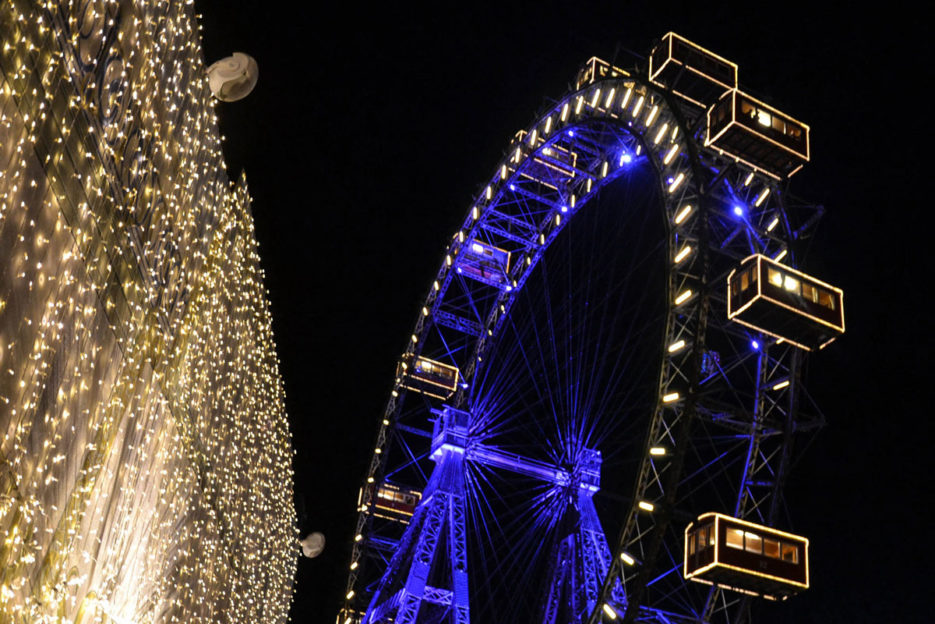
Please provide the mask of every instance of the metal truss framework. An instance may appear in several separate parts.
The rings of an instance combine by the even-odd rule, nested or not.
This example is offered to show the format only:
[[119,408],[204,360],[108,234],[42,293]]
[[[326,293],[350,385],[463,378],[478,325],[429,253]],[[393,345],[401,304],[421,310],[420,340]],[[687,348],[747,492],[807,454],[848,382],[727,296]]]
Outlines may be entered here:
[[[548,590],[541,620],[543,624],[558,624],[580,621],[593,611],[597,605],[600,585],[610,567],[610,551],[593,502],[593,492],[582,487],[578,493],[576,506],[579,516],[579,521],[575,530],[567,535],[554,555],[550,568]],[[613,598],[623,601],[623,597],[618,588]]]
[[[563,563],[576,548],[590,578],[582,581],[590,616],[576,621],[599,622],[609,610],[629,621],[682,622],[743,621],[749,608],[744,598],[687,584],[678,572],[682,559],[681,531],[687,521],[713,505],[742,518],[775,525],[782,511],[781,491],[793,448],[793,434],[820,426],[822,418],[799,385],[800,354],[794,347],[726,321],[726,279],[730,270],[749,253],[761,253],[796,266],[800,244],[819,218],[822,208],[796,203],[786,195],[784,183],[703,148],[704,115],[638,75],[606,68],[585,74],[577,89],[554,104],[531,126],[518,134],[451,240],[422,308],[402,358],[420,355],[459,368],[461,385],[446,403],[453,408],[466,407],[467,389],[504,328],[516,297],[545,252],[569,221],[635,158],[648,158],[658,182],[667,226],[667,309],[656,405],[646,419],[643,451],[619,540],[605,564],[599,539],[581,532],[554,553],[552,596],[573,577]],[[434,550],[442,511],[455,516],[454,490],[439,489],[437,481],[463,469],[463,461],[446,452],[429,478],[424,467],[432,436],[422,423],[440,401],[406,391],[399,376],[386,406],[367,478],[368,483],[397,482],[428,486],[407,530],[404,522],[382,520],[373,515],[374,488],[362,488],[345,605],[338,622],[380,621],[383,614],[395,609],[396,621],[413,621],[402,606],[407,589],[399,589],[387,600],[390,578],[401,578],[405,549]],[[511,264],[481,275],[467,251],[473,243],[510,252]],[[554,622],[556,610],[548,600],[542,621]],[[467,606],[453,612],[452,621],[466,621]],[[591,579],[596,568],[602,570],[599,593]],[[580,505],[587,516],[594,510],[590,500]],[[371,614],[361,620],[368,600]]]
[[[452,621],[458,624],[469,624],[469,616],[464,497],[464,448],[442,450],[424,501],[417,510],[412,523],[390,564],[390,570],[399,572],[406,570],[405,581],[397,590],[392,584],[393,576],[388,574],[375,592],[366,622],[391,621],[406,624],[416,623],[423,601],[430,603],[452,613]],[[451,568],[449,588],[433,587],[428,584],[433,562],[444,557],[437,550],[442,543],[447,547],[447,558]]]
[[[423,603],[437,606],[435,616],[450,613],[454,622],[469,623],[465,517],[465,463],[470,462],[529,476],[552,485],[559,494],[574,499],[575,519],[565,530],[567,534],[551,559],[549,593],[543,609],[543,622],[557,624],[586,617],[596,605],[601,582],[610,567],[610,551],[592,499],[599,488],[600,452],[584,449],[571,470],[496,449],[477,442],[470,433],[471,413],[446,407],[438,412],[432,444],[432,457],[436,464],[422,503],[417,509],[372,599],[364,622],[416,622]],[[439,579],[449,587],[437,587],[427,584],[432,569],[451,569],[451,574]],[[447,551],[437,548],[442,542],[447,543]],[[429,617],[421,611],[423,620]]]

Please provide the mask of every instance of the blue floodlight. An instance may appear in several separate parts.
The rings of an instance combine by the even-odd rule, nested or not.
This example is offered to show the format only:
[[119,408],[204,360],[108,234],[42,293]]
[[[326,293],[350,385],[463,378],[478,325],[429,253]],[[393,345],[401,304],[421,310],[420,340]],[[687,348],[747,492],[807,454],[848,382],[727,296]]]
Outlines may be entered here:
[[570,137],[574,137],[575,135],[575,134],[574,130],[569,130],[565,133]]
[[515,185],[511,183],[509,186],[510,191],[515,191],[516,189]]
[[756,340],[752,340],[751,342],[751,346],[753,350],[757,350],[757,352],[760,348],[760,343]]
[[625,164],[630,164],[633,159],[632,155],[626,151],[622,151],[619,162],[619,166],[623,166]]
[[562,205],[560,210],[561,210],[562,213],[567,213],[568,209],[568,206],[566,205]]
[[733,207],[733,212],[736,216],[741,217],[745,216],[744,215],[744,209],[741,205],[737,204],[736,203]]

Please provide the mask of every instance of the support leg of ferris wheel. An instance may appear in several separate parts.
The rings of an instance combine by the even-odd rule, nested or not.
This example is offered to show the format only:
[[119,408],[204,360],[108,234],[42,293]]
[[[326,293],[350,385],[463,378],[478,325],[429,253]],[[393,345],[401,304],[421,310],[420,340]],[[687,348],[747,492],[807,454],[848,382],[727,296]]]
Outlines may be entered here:
[[[393,622],[397,624],[412,624],[416,622],[424,602],[447,608],[455,624],[469,624],[469,615],[464,493],[464,461],[467,426],[465,422],[452,424],[433,445],[432,457],[436,463],[424,497],[372,600],[365,619],[365,623]],[[428,584],[432,564],[447,557],[450,568],[450,577],[446,579],[449,587],[435,587]],[[394,588],[401,580],[401,588]]]
[[[602,582],[610,566],[610,551],[593,502],[593,495],[599,490],[601,455],[599,451],[581,448],[571,469],[527,458],[477,443],[470,443],[470,413],[445,406],[439,411],[433,436],[431,457],[436,463],[424,496],[372,600],[365,620],[366,624],[392,621],[396,624],[417,622],[424,602],[446,608],[456,624],[468,624],[469,618],[465,518],[465,463],[467,459],[487,466],[521,474],[548,482],[571,501],[561,521],[567,533],[553,552],[547,596],[543,610],[543,624],[567,624],[583,621],[597,603]],[[435,587],[428,584],[430,571],[445,568],[440,564],[447,557],[452,576],[446,579],[449,587]],[[618,585],[611,595],[615,605],[624,605],[622,587]],[[448,549],[439,548],[444,541]]]
[[[543,608],[542,624],[563,624],[585,621],[596,605],[599,598],[601,584],[610,566],[610,551],[593,502],[594,491],[584,483],[578,483],[576,507],[566,513],[565,523],[567,534],[553,553],[550,565],[548,593]],[[612,603],[621,608],[625,603],[622,587],[618,584],[612,594]],[[599,466],[600,458],[598,452],[586,450],[582,452],[594,455]]]

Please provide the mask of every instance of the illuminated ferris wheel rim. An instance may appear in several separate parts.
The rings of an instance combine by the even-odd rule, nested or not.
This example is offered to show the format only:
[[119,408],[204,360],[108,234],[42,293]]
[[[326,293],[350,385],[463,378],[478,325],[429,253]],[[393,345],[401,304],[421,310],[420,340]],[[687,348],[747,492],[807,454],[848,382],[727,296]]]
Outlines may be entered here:
[[[454,404],[461,404],[476,365],[497,339],[514,301],[547,249],[572,218],[594,199],[600,190],[628,170],[634,159],[648,157],[661,189],[667,229],[666,243],[669,268],[680,266],[681,273],[688,273],[698,255],[697,239],[704,220],[695,217],[702,210],[699,190],[695,187],[696,171],[706,166],[698,161],[694,139],[684,140],[687,133],[678,113],[674,113],[662,88],[636,75],[593,82],[566,96],[529,128],[519,132],[490,180],[473,202],[459,230],[454,234],[422,306],[403,358],[419,355],[431,326],[429,322],[443,303],[448,284],[458,272],[458,257],[466,247],[479,241],[489,214],[496,211],[507,192],[523,194],[516,181],[523,175],[522,164],[540,156],[595,122],[610,124],[629,138],[620,139],[616,156],[603,159],[602,171],[583,178],[584,193],[571,193],[561,202],[550,202],[555,206],[551,220],[545,220],[530,242],[539,241],[527,255],[519,257],[525,269],[506,284],[486,321],[478,329],[478,338],[465,370],[460,369]],[[687,285],[694,279],[674,280],[670,271],[667,278],[676,291],[668,303],[666,317],[679,316],[691,316],[703,299]],[[780,196],[779,181],[753,168],[745,168],[743,186],[757,189],[751,202],[758,208],[770,204]],[[764,228],[766,245],[758,251],[786,259],[790,246],[784,228],[775,228],[783,219],[781,206]],[[405,390],[398,375],[385,411],[388,421],[397,410],[398,395]],[[720,206],[723,211],[737,217],[738,205]],[[664,399],[668,392],[659,393],[659,404],[671,402]],[[719,280],[727,276],[726,271],[714,276]],[[678,341],[666,343],[667,350]],[[612,110],[618,102],[621,110]]]
[[[565,97],[528,129],[520,131],[510,144],[507,155],[498,165],[494,174],[472,204],[460,228],[453,236],[417,319],[404,355],[418,355],[431,318],[443,302],[447,286],[457,272],[457,258],[467,246],[482,241],[479,233],[487,229],[489,214],[495,213],[508,193],[530,196],[517,183],[523,174],[522,165],[543,155],[595,122],[607,124],[627,135],[627,140],[619,136],[619,150],[610,150],[599,171],[578,174],[581,193],[571,192],[560,201],[543,202],[553,204],[552,220],[544,220],[529,241],[531,252],[520,257],[525,269],[518,274],[514,271],[501,293],[497,305],[481,327],[470,366],[482,358],[487,346],[496,339],[514,301],[544,253],[570,220],[606,186],[627,170],[635,158],[649,157],[662,193],[667,235],[668,256],[672,264],[686,266],[697,247],[681,245],[676,240],[697,240],[702,191],[695,187],[696,173],[707,166],[698,160],[697,151],[702,148],[690,134],[676,107],[670,106],[664,89],[638,76],[631,75],[593,82]],[[751,202],[757,208],[773,205],[780,195],[781,179],[739,161],[726,158],[722,164],[742,167],[745,172],[743,186],[756,189]],[[764,245],[756,252],[775,256],[793,267],[787,228],[775,228],[783,222],[782,206],[775,208],[776,217],[762,228]],[[688,301],[699,301],[688,295],[677,303],[671,302],[669,314],[675,307],[689,311]],[[473,367],[460,372],[459,392],[465,388],[473,372]],[[744,218],[739,204],[720,207],[736,216]],[[385,414],[394,413],[396,395],[391,395]],[[675,297],[688,294],[681,289]],[[395,392],[400,390],[398,377]]]
[[[727,270],[712,273],[706,246],[714,220],[735,219],[757,235],[751,250],[776,258],[790,253],[790,230],[782,205],[779,181],[772,176],[708,150],[702,163],[700,143],[665,90],[644,78],[626,74],[590,81],[565,97],[512,141],[508,152],[470,208],[459,231],[455,233],[427,295],[408,344],[385,413],[368,479],[370,484],[384,471],[382,449],[396,422],[405,386],[406,368],[419,358],[434,323],[474,334],[469,360],[460,366],[448,365],[455,371],[457,384],[452,389],[451,405],[461,406],[477,365],[499,337],[513,302],[547,248],[574,215],[594,198],[600,189],[623,173],[634,158],[649,158],[660,186],[666,226],[667,288],[666,335],[655,408],[648,427],[647,445],[637,479],[657,471],[655,464],[665,460],[666,447],[657,441],[667,435],[666,413],[680,410],[693,402],[690,378],[691,361],[701,359],[706,328],[701,310],[726,278]],[[473,244],[483,251],[505,240],[522,245],[512,251],[496,301],[480,323],[441,315],[452,279],[462,271]],[[501,206],[520,197],[549,208],[521,242],[513,232],[490,233],[506,220]],[[553,196],[531,193],[528,164],[538,162],[571,172],[564,186],[552,184]],[[738,202],[713,201],[699,186],[720,173],[711,163],[734,170],[735,183],[728,194]],[[653,503],[642,496],[660,483],[637,483],[628,518],[653,509]],[[610,142],[585,148],[582,140],[596,129]],[[573,166],[551,156],[557,151],[575,155]],[[366,512],[359,519],[354,558],[366,521]],[[622,550],[619,555],[628,564],[639,560]]]

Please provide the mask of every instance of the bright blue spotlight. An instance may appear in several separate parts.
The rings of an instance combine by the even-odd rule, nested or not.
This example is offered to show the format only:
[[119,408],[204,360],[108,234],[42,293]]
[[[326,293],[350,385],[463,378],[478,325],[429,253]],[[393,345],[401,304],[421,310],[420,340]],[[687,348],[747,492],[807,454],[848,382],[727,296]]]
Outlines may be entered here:
[[733,212],[736,216],[741,217],[744,215],[744,210],[742,206],[740,205],[734,205],[733,208]]
[[560,210],[561,210],[562,213],[567,213],[568,209],[569,208],[565,205],[562,205]]
[[516,189],[515,185],[510,183],[509,188],[511,191],[515,191]]
[[622,165],[631,163],[633,159],[632,155],[628,152],[624,151],[620,157],[619,166],[624,166]]
[[759,350],[760,348],[760,343],[756,340],[752,340],[751,342],[751,346],[753,350]]
[[568,130],[566,134],[570,137],[574,137],[575,136],[575,132],[572,130]]
[[670,185],[674,182],[674,178],[672,177],[668,177],[667,180],[667,184]]

